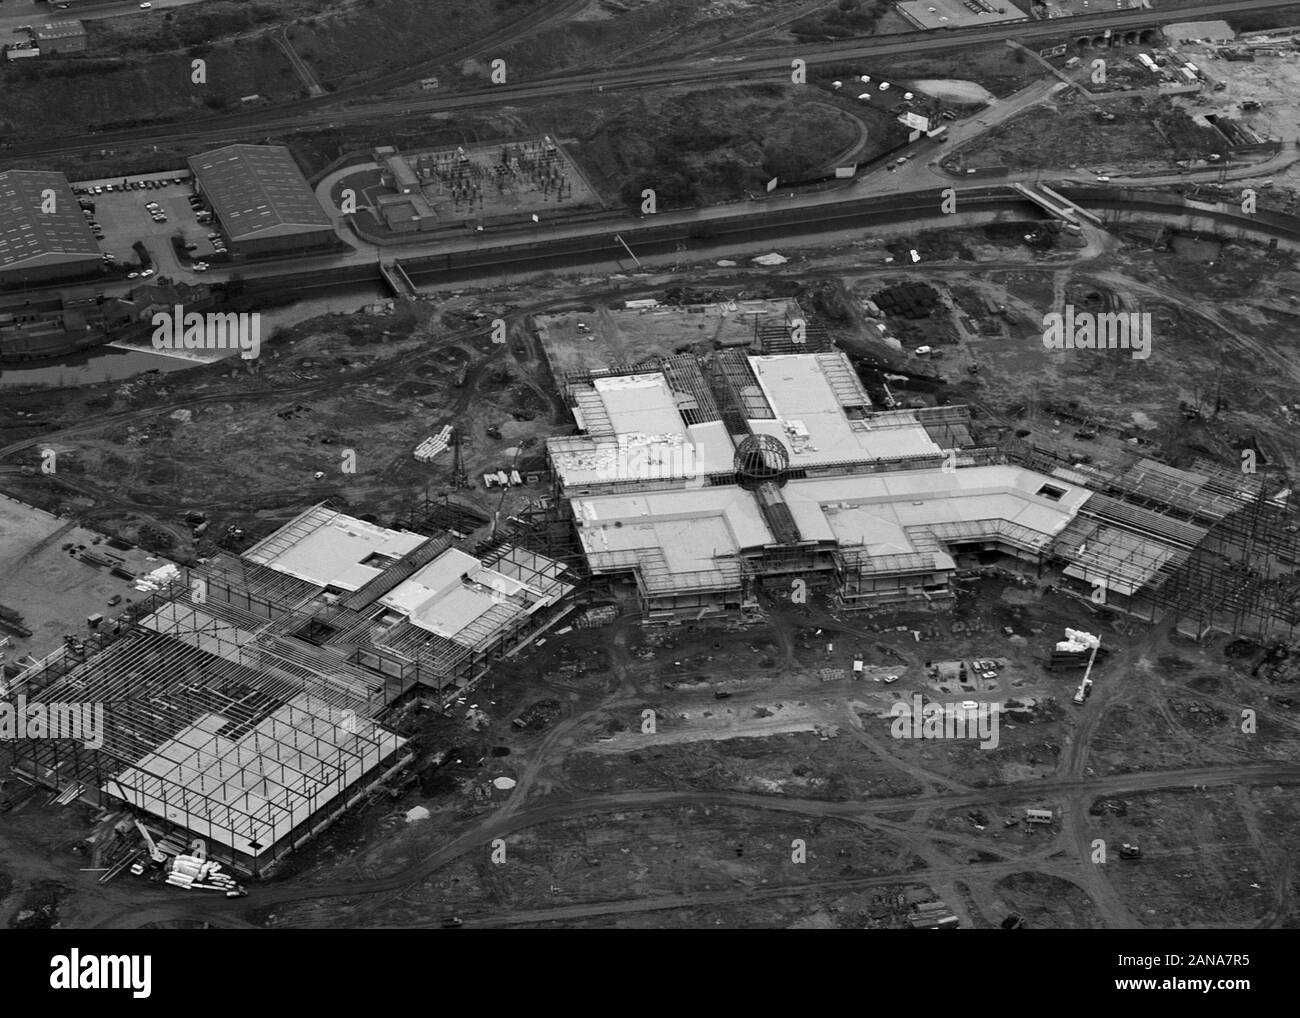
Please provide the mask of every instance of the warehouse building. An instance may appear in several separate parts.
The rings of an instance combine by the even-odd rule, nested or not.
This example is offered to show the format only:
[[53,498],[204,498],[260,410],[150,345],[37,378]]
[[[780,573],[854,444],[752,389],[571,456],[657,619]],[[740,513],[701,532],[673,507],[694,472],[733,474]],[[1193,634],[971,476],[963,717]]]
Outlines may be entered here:
[[248,256],[263,256],[329,248],[339,243],[333,225],[286,146],[234,144],[188,159],[199,193],[210,203],[233,251]]
[[240,556],[220,555],[145,598],[83,640],[75,639],[16,678],[10,691],[31,703],[106,703],[102,746],[94,749],[74,740],[32,739],[10,743],[14,769],[32,781],[102,805],[126,804],[164,833],[207,839],[209,856],[249,874],[263,875],[412,759],[408,740],[385,722],[393,703],[418,687],[445,703],[487,671],[489,664],[555,624],[568,608],[560,603],[572,588],[560,563],[503,543],[479,557],[461,551],[447,532],[430,535],[384,528],[316,505]]
[[62,173],[46,171],[10,170],[0,173],[0,286],[20,287],[82,277],[98,272],[103,256],[66,178]]
[[56,54],[82,52],[87,49],[87,33],[83,23],[74,19],[46,24],[35,29],[35,42],[43,54]]
[[731,613],[753,604],[762,590],[789,592],[794,580],[826,590],[843,609],[871,609],[903,604],[940,606],[952,598],[960,570],[993,562],[1036,577],[1051,567],[1087,584],[1104,585],[1110,604],[1123,604],[1184,561],[1206,531],[1095,492],[1077,474],[1029,469],[998,450],[971,448],[968,411],[960,406],[876,413],[845,355],[838,352],[757,356],[726,349],[703,361],[687,356],[568,380],[566,393],[581,434],[547,440],[557,497],[567,500],[578,544],[591,575],[616,593],[630,589],[646,619],[667,621]]

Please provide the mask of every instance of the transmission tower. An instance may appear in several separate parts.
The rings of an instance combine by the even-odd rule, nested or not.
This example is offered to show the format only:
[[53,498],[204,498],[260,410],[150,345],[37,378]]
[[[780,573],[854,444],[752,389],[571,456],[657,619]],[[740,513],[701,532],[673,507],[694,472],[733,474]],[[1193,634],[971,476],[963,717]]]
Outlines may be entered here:
[[462,443],[462,429],[458,426],[453,429],[452,439],[453,453],[452,486],[456,489],[468,488],[469,484],[463,460]]

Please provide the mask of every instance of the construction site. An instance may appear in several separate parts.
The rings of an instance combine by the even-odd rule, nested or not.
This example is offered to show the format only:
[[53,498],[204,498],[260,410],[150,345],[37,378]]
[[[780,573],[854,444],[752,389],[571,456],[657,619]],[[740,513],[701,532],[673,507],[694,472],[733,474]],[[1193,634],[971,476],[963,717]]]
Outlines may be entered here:
[[[447,290],[308,321],[272,339],[263,359],[69,391],[20,393],[2,410],[6,541],[2,551],[5,702],[103,704],[104,742],[32,738],[9,743],[2,837],[17,844],[0,922],[173,926],[229,921],[269,927],[767,925],[882,929],[1291,924],[1295,879],[1282,851],[1296,815],[1298,534],[1293,495],[1296,361],[1285,343],[1296,277],[1287,252],[1187,226],[1091,212],[1086,195],[1024,182],[1035,212],[929,230],[846,231],[793,256],[741,266],[730,248],[688,251],[634,274],[544,277],[501,288]],[[1046,313],[1150,314],[1150,359],[1044,345]],[[908,710],[999,718],[995,740],[900,735],[895,721]],[[1076,848],[1104,838],[1115,862],[1101,868]]]
[[571,590],[558,563],[505,544],[480,559],[458,549],[451,534],[384,530],[318,505],[240,556],[220,556],[132,606],[86,640],[73,639],[8,683],[8,692],[30,705],[96,702],[106,708],[102,745],[91,749],[65,738],[15,742],[13,772],[57,792],[62,806],[77,798],[100,806],[127,805],[156,830],[186,846],[194,836],[205,840],[209,857],[251,876],[267,875],[279,861],[412,762],[407,739],[385,727],[384,716],[416,688],[435,703],[445,702],[486,673],[491,663],[555,621],[549,611]]

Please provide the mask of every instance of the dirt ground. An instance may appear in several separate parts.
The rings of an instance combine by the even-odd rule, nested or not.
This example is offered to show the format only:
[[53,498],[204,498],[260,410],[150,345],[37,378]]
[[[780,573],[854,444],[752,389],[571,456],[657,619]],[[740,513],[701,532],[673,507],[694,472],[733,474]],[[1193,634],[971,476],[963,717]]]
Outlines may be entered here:
[[[921,888],[970,927],[993,927],[1015,912],[1034,927],[1105,926],[1112,904],[1098,905],[1098,880],[1111,886],[1142,925],[1252,924],[1271,914],[1289,872],[1281,863],[1288,823],[1294,823],[1293,790],[1248,784],[1260,752],[1277,762],[1296,750],[1300,728],[1294,715],[1269,709],[1256,746],[1241,736],[1219,693],[1202,693],[1195,676],[1224,669],[1224,645],[1157,640],[1106,624],[1092,626],[1116,652],[1095,674],[1099,692],[1085,709],[1067,702],[1074,678],[1046,673],[1042,662],[1062,623],[1078,620],[1079,604],[1057,597],[1033,598],[1014,615],[1029,638],[1010,641],[982,607],[1017,590],[990,579],[970,598],[969,633],[952,634],[946,622],[930,619],[920,641],[882,620],[836,616],[818,600],[800,609],[771,603],[765,622],[748,628],[703,626],[649,632],[625,625],[552,639],[494,682],[491,728],[476,737],[511,753],[464,758],[453,786],[431,795],[417,791],[363,820],[368,837],[326,835],[309,878],[321,897],[257,914],[274,926],[437,925],[445,915],[461,915],[470,925],[673,926],[903,925],[916,911],[890,903],[898,890]],[[896,688],[905,695],[927,686],[900,658],[986,654],[999,659],[1001,690],[972,694],[1034,701],[1034,711],[1004,722],[998,747],[892,738],[886,722],[858,709],[884,689],[868,679],[822,681],[825,662],[842,667],[856,651],[872,666],[904,673]],[[343,884],[401,870],[420,871],[431,853],[448,861],[395,897],[331,894]],[[546,696],[560,705],[558,714],[539,731],[522,732],[508,720]],[[1233,659],[1231,700],[1259,704],[1263,686],[1249,677],[1250,659]],[[792,733],[771,725],[778,705],[800,708],[815,730]],[[1114,732],[1128,715],[1147,715],[1178,703],[1171,723]],[[1071,859],[1075,838],[1107,846],[1105,862]],[[484,831],[445,855],[445,824]],[[1132,767],[1113,775],[1103,762],[1123,739]],[[1055,823],[1036,827],[1023,819],[1026,808],[1053,810]],[[512,792],[489,790],[502,772],[520,781]],[[1119,845],[1141,844],[1142,860],[1122,860]],[[643,730],[645,708],[664,719],[653,734]],[[499,828],[494,818],[522,816],[536,821]],[[428,820],[408,820],[405,812],[420,805],[431,811]],[[835,626],[835,651],[828,658],[822,641]],[[1083,757],[1063,751],[1087,738]],[[1158,651],[1159,675],[1144,663]]]
[[[537,492],[518,487],[501,494],[483,492],[481,476],[487,470],[536,469],[545,437],[561,430],[558,408],[545,382],[546,372],[526,330],[515,328],[508,343],[492,342],[491,320],[510,311],[495,303],[482,311],[474,300],[452,298],[438,306],[412,305],[387,313],[326,317],[310,327],[296,327],[271,341],[253,374],[221,362],[165,378],[151,375],[119,386],[99,387],[85,397],[102,410],[119,411],[110,426],[80,430],[62,449],[54,488],[36,496],[41,478],[15,474],[15,483],[33,490],[33,504],[94,512],[99,524],[133,541],[141,539],[141,514],[161,524],[171,540],[155,535],[150,547],[187,562],[199,556],[232,526],[250,532],[264,531],[270,521],[291,519],[304,500],[340,499],[366,513],[384,517],[410,506],[419,496],[448,488],[454,456],[449,448],[427,464],[414,459],[415,447],[450,423],[463,430],[465,468],[474,485],[467,499],[489,514],[500,508],[508,514]],[[208,533],[198,540],[176,518],[195,507],[208,514]],[[38,393],[24,399],[32,414],[54,409],[53,400]],[[39,449],[35,444],[14,462],[39,467]],[[340,387],[333,379],[347,371],[357,384]],[[64,404],[58,412],[72,421],[77,405]],[[9,418],[20,438],[25,419]]]
[[689,309],[665,306],[628,310],[608,306],[588,311],[574,310],[534,318],[538,334],[555,376],[645,361],[689,351],[706,352],[716,346],[744,345],[752,340],[756,326],[784,326],[786,320],[800,317],[798,305],[792,301],[728,301]]
[[[753,625],[696,623],[652,631],[625,617],[606,627],[555,633],[499,667],[449,716],[408,703],[395,723],[436,749],[398,800],[382,795],[354,812],[245,901],[198,903],[127,878],[99,886],[73,850],[88,818],[27,798],[0,823],[0,857],[12,886],[0,905],[2,921],[39,921],[42,887],[58,884],[57,920],[67,925],[437,925],[453,914],[470,926],[906,926],[921,914],[892,896],[920,889],[968,927],[994,927],[1018,913],[1032,926],[1297,925],[1295,875],[1287,854],[1294,825],[1300,719],[1288,676],[1256,670],[1264,647],[1229,657],[1222,637],[1195,644],[1158,627],[1149,631],[1063,593],[1050,573],[1025,581],[980,574],[950,612],[862,616],[768,598]],[[1149,233],[1026,241],[1029,223],[906,238],[936,254],[922,272],[889,254],[899,238],[875,236],[810,252],[795,270],[741,278],[709,263],[687,269],[692,287],[798,292],[857,364],[874,399],[884,376],[902,398],[970,403],[982,441],[1023,430],[1042,444],[1122,463],[1141,453],[1233,463],[1242,435],[1258,435],[1270,463],[1294,470],[1297,450],[1289,411],[1300,365],[1276,336],[1289,334],[1284,296],[1297,278],[1288,258],[1206,239],[1154,249]],[[5,485],[33,501],[81,506],[104,527],[177,526],[176,515],[203,495],[218,530],[233,521],[260,535],[326,495],[381,516],[424,487],[446,488],[450,460],[418,465],[411,450],[449,420],[466,424],[470,476],[569,428],[528,316],[588,316],[600,355],[624,356],[594,325],[622,301],[684,285],[680,271],[612,290],[606,281],[543,280],[501,298],[465,292],[383,314],[321,318],[271,342],[255,375],[217,366],[180,377],[91,390],[62,404],[38,393],[20,397],[0,421],[8,444],[55,429],[68,474],[5,473]],[[1149,310],[1158,324],[1149,361],[1042,347],[1042,315],[1063,302]],[[895,738],[887,710],[910,696],[1003,704],[998,746],[983,750],[972,740]],[[886,346],[863,308],[869,295],[907,279],[926,280],[940,295],[930,323],[887,320],[887,331],[943,329],[945,358],[935,362]],[[1077,675],[1044,670],[1049,649],[1066,625],[1099,633],[1111,654],[1096,670],[1096,692],[1082,707],[1070,701]],[[997,677],[964,687],[929,679],[926,661],[995,660]],[[1065,411],[1088,415],[1098,436],[1078,439]],[[502,496],[474,490],[463,497],[490,516]],[[506,343],[492,344],[488,324],[499,314],[511,324]],[[334,469],[344,448],[357,450],[356,475]],[[1053,810],[1052,824],[1027,827],[1025,809]],[[507,492],[505,513],[541,490]],[[1119,845],[1137,842],[1144,857],[1120,860]],[[5,465],[36,465],[30,447]],[[1189,422],[1178,402],[1201,406]],[[860,652],[865,677],[849,677]]]

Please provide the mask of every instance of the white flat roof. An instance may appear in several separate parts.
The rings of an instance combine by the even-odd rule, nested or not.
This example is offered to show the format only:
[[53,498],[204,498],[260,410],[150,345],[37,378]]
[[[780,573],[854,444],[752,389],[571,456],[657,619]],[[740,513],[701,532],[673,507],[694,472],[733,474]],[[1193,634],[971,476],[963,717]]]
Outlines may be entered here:
[[[1065,528],[1091,494],[1088,489],[1011,465],[963,467],[946,473],[942,468],[791,480],[782,492],[803,538],[837,541],[843,547],[865,547],[871,555],[903,554],[919,550],[907,529],[953,526],[976,521],[999,520],[1041,535],[1043,545]],[[1038,493],[1045,484],[1062,493],[1058,500]]]
[[841,461],[943,454],[941,449],[915,419],[890,413],[877,421],[849,419],[829,379],[816,355],[751,356],[748,360],[775,418],[750,420],[751,430],[777,437],[790,451],[790,465],[798,467]]
[[686,427],[679,435],[622,434],[612,437],[554,439],[550,441],[550,458],[564,485],[570,487],[626,480],[660,480],[664,479],[701,480],[707,474],[728,472],[734,468],[734,445],[723,422],[713,421]]
[[586,497],[571,500],[579,537],[592,569],[601,573],[640,566],[645,583],[669,588],[690,583],[724,584],[736,581],[740,569],[734,557],[741,549],[762,547],[774,541],[751,493],[733,485],[700,489]]
[[[1092,492],[1081,486],[1011,465],[942,468],[790,480],[781,491],[803,540],[834,542],[845,549],[860,548],[870,557],[932,553],[939,568],[952,567],[945,545],[997,535],[1030,547],[1046,547],[1071,521]],[[700,489],[579,497],[571,501],[583,549],[594,571],[613,571],[634,566],[660,573],[662,586],[689,586],[694,577],[719,571],[721,561],[746,549],[763,547],[774,541],[753,495],[736,485]]]
[[364,560],[376,554],[396,560],[423,544],[426,538],[418,534],[391,530],[317,506],[248,550],[242,557],[315,584],[336,587],[346,591],[356,591],[381,573],[387,564],[363,565]]
[[[460,638],[470,625],[495,610],[499,617],[491,622],[496,630],[514,619],[525,617],[552,601],[533,588],[517,579],[485,567],[475,556],[450,548],[380,599],[380,603],[402,613],[413,625],[451,640],[471,645],[479,641],[465,641]],[[527,595],[521,600],[515,599],[521,594]]]
[[593,387],[600,396],[616,433],[620,435],[636,434],[658,436],[674,435],[681,436],[686,433],[685,423],[677,409],[676,400],[664,374],[652,374],[599,377],[593,380]]
[[648,523],[680,535],[680,540],[702,552],[711,554],[715,547],[714,542],[694,535],[689,526],[706,517],[720,517],[725,519],[732,539],[727,542],[735,548],[761,547],[771,543],[773,539],[751,494],[736,486],[719,486],[688,491],[678,490],[625,495],[593,496],[573,499],[572,507],[582,535],[611,548],[635,546],[635,541],[620,532]]

